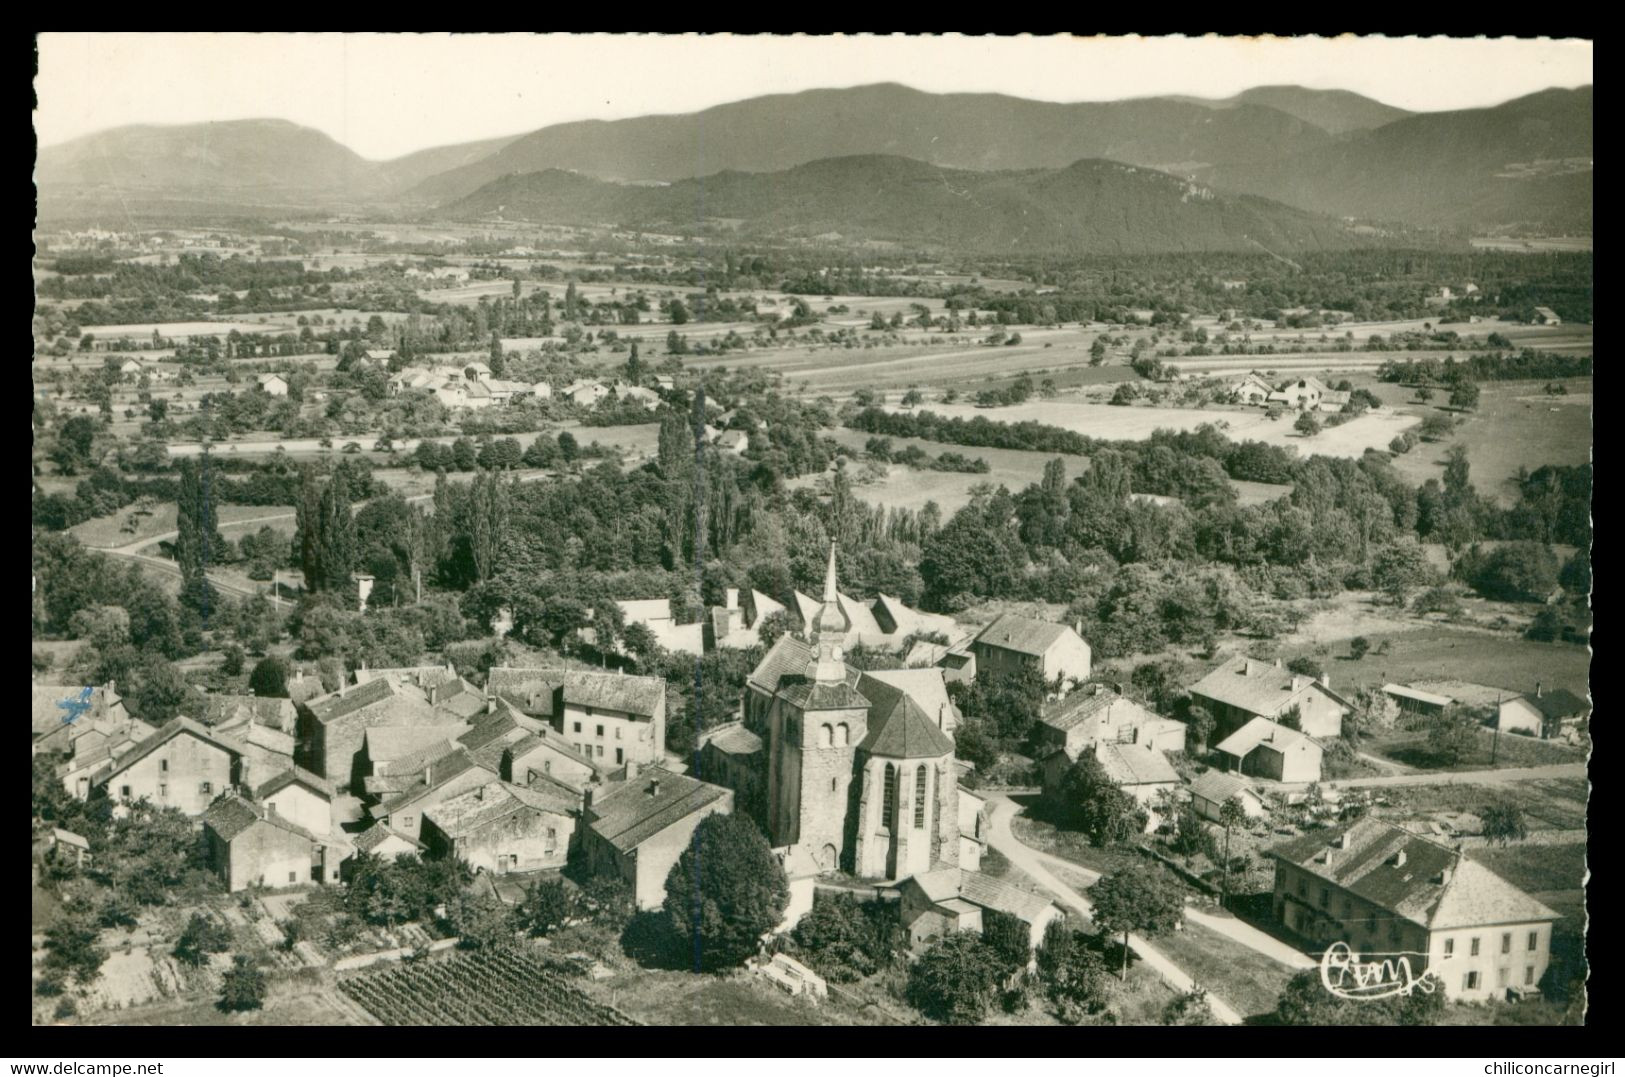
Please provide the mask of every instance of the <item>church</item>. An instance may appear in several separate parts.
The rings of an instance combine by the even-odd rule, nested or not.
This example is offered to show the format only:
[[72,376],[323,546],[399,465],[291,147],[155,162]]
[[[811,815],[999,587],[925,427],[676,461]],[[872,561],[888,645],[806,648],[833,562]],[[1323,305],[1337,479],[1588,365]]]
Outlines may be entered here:
[[[840,870],[868,879],[898,880],[961,863],[961,802],[952,731],[959,717],[948,700],[940,669],[862,672],[846,665],[841,644],[850,628],[838,597],[835,550],[832,544],[821,604],[803,640],[786,634],[777,641],[747,679],[744,722],[766,745],[765,824],[773,847],[802,847],[823,870]],[[973,827],[977,798],[966,796]]]

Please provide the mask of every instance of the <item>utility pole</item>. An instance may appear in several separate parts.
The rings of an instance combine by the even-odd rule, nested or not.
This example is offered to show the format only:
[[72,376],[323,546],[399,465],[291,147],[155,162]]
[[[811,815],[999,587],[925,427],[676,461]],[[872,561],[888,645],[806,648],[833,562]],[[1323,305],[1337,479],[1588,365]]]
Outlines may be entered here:
[[1498,692],[1497,716],[1495,728],[1492,740],[1492,747],[1491,768],[1495,766],[1498,754],[1498,746],[1500,729],[1499,726],[1499,712],[1502,701],[1502,694]]

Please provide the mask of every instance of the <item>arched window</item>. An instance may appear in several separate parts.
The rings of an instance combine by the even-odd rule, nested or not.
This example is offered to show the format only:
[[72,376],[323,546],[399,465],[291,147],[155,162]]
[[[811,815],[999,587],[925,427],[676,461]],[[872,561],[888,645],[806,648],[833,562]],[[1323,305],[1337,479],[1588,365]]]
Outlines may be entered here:
[[889,827],[893,825],[896,812],[897,790],[897,772],[895,767],[888,763],[884,770],[883,795],[881,825]]
[[926,813],[927,787],[928,782],[927,767],[923,764],[917,767],[915,785],[914,818],[914,828],[921,828],[925,827]]
[[844,747],[848,745],[850,732],[849,727],[847,723],[841,723],[836,727],[834,744],[839,747]]
[[832,742],[832,728],[830,724],[826,723],[820,726],[819,735],[819,746],[825,748],[830,747]]

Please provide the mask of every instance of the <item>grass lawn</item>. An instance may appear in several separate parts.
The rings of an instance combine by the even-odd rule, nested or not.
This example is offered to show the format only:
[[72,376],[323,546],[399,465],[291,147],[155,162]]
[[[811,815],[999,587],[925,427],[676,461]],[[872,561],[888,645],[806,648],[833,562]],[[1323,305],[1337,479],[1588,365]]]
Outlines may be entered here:
[[1146,859],[1131,848],[1119,847],[1097,848],[1081,833],[1059,829],[1050,823],[1021,814],[1014,817],[1011,823],[1014,836],[1024,844],[1102,874],[1108,874],[1127,865],[1141,863]]
[[1370,739],[1363,744],[1363,750],[1373,755],[1413,767],[1453,771],[1531,767],[1585,762],[1585,753],[1574,747],[1513,734],[1501,734],[1498,738],[1493,730],[1482,728],[1477,731],[1477,749],[1465,752],[1452,764],[1435,756],[1424,733],[1396,733]]
[[1525,892],[1576,890],[1582,889],[1586,870],[1587,847],[1583,842],[1563,845],[1511,845],[1504,847],[1489,847],[1470,850],[1467,855]]
[[1272,1012],[1284,987],[1294,974],[1294,970],[1207,927],[1187,921],[1183,930],[1155,937],[1150,942],[1197,982],[1245,1016]]
[[765,982],[743,973],[728,977],[647,969],[642,969],[594,985],[582,984],[596,996],[644,1022],[657,1025],[789,1025],[874,1023],[875,1019],[849,1009],[833,997],[821,1006],[804,999],[794,999]]
[[1473,784],[1448,784],[1387,787],[1377,791],[1387,803],[1379,808],[1380,814],[1404,816],[1442,811],[1478,812],[1491,802],[1505,797],[1522,807],[1528,827],[1533,830],[1562,830],[1582,828],[1585,824],[1587,789],[1583,779],[1542,779],[1535,781],[1521,781],[1489,787]]
[[31,918],[32,932],[36,934],[46,931],[55,921],[60,911],[60,902],[55,896],[42,889],[36,883],[31,886]]
[[[1324,637],[1320,643],[1331,643],[1333,658],[1326,663],[1335,690],[1351,690],[1357,686],[1449,680],[1470,682],[1502,688],[1515,695],[1530,691],[1538,680],[1549,688],[1564,687],[1583,695],[1589,682],[1591,655],[1585,646],[1562,643],[1540,643],[1519,638],[1468,631],[1440,624],[1393,632],[1365,633],[1373,648],[1361,660],[1349,660],[1346,647]],[[1314,645],[1282,650],[1283,661],[1314,653]],[[1387,654],[1374,653],[1387,640]]]

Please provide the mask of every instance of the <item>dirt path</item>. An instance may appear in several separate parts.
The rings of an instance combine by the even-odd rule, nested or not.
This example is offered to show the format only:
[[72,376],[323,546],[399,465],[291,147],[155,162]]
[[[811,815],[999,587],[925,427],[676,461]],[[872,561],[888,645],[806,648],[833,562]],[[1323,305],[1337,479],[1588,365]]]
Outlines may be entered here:
[[[990,826],[989,843],[1014,864],[1092,924],[1092,907],[1085,898],[1054,876],[1044,865],[1043,855],[1016,840],[1008,824],[1019,808],[1012,801],[1001,798],[997,801]],[[1129,946],[1135,954],[1177,991],[1185,993],[1197,986],[1194,979],[1139,936],[1129,935]],[[1215,1018],[1223,1024],[1240,1025],[1243,1021],[1242,1015],[1210,991],[1207,997]]]

